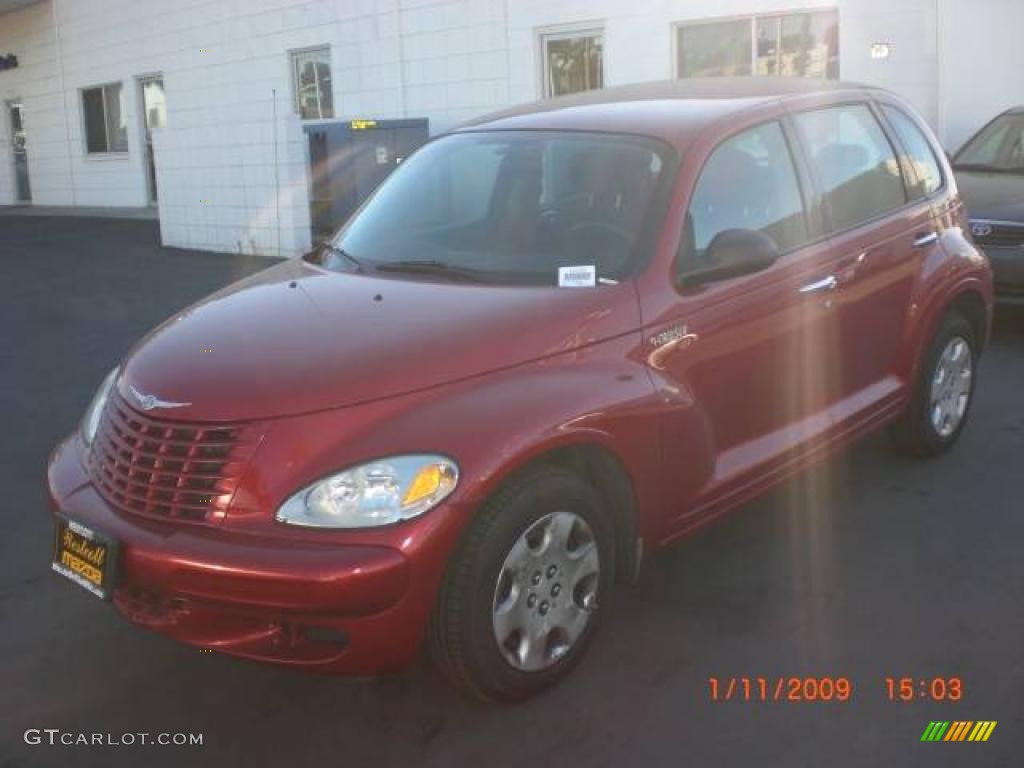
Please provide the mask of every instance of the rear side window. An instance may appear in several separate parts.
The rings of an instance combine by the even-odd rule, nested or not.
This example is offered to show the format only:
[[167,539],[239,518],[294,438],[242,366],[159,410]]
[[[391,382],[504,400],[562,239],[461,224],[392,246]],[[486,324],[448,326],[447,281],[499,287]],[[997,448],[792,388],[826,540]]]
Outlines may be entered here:
[[938,161],[930,144],[916,123],[903,110],[883,104],[882,109],[906,151],[907,162],[915,169],[916,183],[911,189],[911,198],[916,199],[930,195],[942,186],[942,175]]
[[783,253],[808,242],[808,232],[800,190],[789,149],[778,122],[769,122],[731,137],[716,148],[705,165],[693,193],[684,233],[685,263],[680,265],[683,272],[714,266],[705,261],[706,249],[717,234],[730,229],[747,229],[759,231],[771,237]]
[[906,202],[906,192],[896,156],[879,123],[866,105],[856,104],[805,112],[795,116],[795,121],[822,189],[823,196],[836,230],[848,229],[902,207]]

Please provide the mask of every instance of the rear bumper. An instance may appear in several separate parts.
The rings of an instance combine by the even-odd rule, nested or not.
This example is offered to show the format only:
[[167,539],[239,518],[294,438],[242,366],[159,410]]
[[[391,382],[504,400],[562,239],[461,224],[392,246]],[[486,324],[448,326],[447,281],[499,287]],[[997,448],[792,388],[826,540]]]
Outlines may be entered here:
[[119,548],[118,574],[112,604],[127,620],[189,644],[247,658],[344,674],[377,674],[405,667],[417,656],[432,598],[427,587],[414,588],[410,558],[394,547],[362,545],[343,546],[281,540],[198,526],[181,526],[127,516],[110,508],[94,489],[80,463],[77,437],[60,445],[51,458],[48,477],[52,509],[118,540]]

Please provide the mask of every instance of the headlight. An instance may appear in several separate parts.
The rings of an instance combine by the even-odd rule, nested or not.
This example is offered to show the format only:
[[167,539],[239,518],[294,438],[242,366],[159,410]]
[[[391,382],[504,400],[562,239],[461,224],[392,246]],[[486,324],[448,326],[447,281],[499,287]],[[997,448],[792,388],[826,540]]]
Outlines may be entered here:
[[80,430],[82,438],[87,446],[91,445],[98,429],[103,410],[120,368],[115,368],[106,377],[101,384],[88,407],[82,420]]
[[448,458],[435,455],[406,455],[387,458],[361,465],[329,476],[293,495],[278,510],[275,516],[278,521],[296,525],[329,528],[356,528],[382,526],[419,516],[438,504],[454,490],[458,480],[458,466]]

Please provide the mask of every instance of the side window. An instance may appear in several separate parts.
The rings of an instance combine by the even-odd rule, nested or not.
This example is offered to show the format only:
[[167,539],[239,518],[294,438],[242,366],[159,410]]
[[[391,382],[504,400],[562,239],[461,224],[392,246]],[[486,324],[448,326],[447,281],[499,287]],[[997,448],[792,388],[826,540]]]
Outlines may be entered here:
[[769,122],[731,137],[716,148],[705,165],[692,195],[684,236],[684,262],[680,265],[683,272],[714,266],[706,260],[707,248],[718,233],[731,229],[748,229],[762,232],[773,239],[782,253],[808,242],[808,231],[799,185],[786,140],[778,122]]
[[908,163],[914,168],[918,183],[911,189],[911,197],[916,199],[928,196],[937,190],[942,184],[942,175],[939,163],[930,144],[914,121],[903,110],[884,104],[882,109],[906,150]]
[[795,121],[822,189],[825,202],[831,214],[833,226],[838,230],[847,229],[901,207],[906,203],[906,191],[896,156],[880,125],[866,105],[858,104],[816,110],[795,115]]

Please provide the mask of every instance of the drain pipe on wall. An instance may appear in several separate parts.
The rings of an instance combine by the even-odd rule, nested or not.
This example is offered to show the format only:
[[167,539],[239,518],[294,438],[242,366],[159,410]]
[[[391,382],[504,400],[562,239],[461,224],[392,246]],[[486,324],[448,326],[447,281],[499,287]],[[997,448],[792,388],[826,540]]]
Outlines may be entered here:
[[945,78],[943,54],[943,45],[945,29],[944,16],[944,5],[943,0],[935,0],[935,43],[937,118],[936,119],[938,136],[941,144],[946,151],[951,153],[953,149],[947,146],[948,131],[947,126],[947,112]]
[[272,92],[273,143],[274,147],[273,155],[274,161],[275,201],[276,235],[277,245],[276,256],[281,259],[281,245],[280,190],[278,159],[278,129],[277,108],[276,87]]
[[70,202],[71,206],[76,206],[76,188],[74,172],[74,162],[71,147],[71,138],[69,116],[69,112],[65,87],[65,72],[60,33],[60,27],[58,9],[58,0],[51,0],[51,14],[53,18],[57,64],[58,84],[60,89],[63,112],[62,116],[65,129],[66,145],[69,179]]
[[406,74],[404,16],[404,0],[398,0],[397,7],[397,28],[398,38],[397,40],[398,48],[400,83],[401,113],[403,118],[409,117],[408,104],[408,92]]

